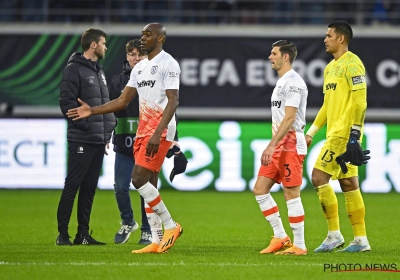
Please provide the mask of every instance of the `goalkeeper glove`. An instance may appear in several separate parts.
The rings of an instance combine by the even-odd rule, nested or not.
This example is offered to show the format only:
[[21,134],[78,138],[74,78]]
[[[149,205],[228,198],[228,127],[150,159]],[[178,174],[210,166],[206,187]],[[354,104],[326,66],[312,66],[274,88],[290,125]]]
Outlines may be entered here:
[[[346,163],[349,162],[349,158],[347,152],[344,153],[336,158],[336,162],[340,165],[342,171],[345,175],[348,171],[348,167],[347,169]],[[363,155],[362,162],[363,164],[367,164],[369,159],[372,157],[366,155],[370,154],[370,152],[369,150],[364,150],[366,151],[362,151]]]
[[180,147],[176,145],[173,146],[173,147],[169,149],[166,156],[167,158],[171,158],[174,155],[178,154],[180,151]]
[[364,155],[361,147],[359,143],[360,138],[361,134],[360,127],[358,126],[353,125],[350,131],[350,135],[349,140],[347,144],[346,152],[348,159],[348,161],[352,164],[357,166],[361,166],[364,163],[366,163],[364,159]]

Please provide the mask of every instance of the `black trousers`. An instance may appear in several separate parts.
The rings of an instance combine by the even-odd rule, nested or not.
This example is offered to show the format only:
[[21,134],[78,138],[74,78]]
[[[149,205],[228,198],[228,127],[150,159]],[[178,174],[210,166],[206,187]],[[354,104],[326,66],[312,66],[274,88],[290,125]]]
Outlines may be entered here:
[[93,201],[99,178],[104,156],[105,145],[97,145],[75,142],[68,142],[68,168],[64,186],[59,203],[57,212],[58,230],[61,235],[68,235],[68,227],[76,195],[79,189],[77,209],[77,217],[78,225],[77,234],[89,234],[89,224]]

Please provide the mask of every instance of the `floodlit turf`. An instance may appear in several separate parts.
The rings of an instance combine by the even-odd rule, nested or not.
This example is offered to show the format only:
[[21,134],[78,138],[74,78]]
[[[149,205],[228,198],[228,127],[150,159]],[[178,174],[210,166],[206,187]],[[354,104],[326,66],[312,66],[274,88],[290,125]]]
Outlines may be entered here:
[[[174,218],[184,227],[184,233],[173,248],[166,254],[132,255],[131,250],[142,248],[137,243],[139,239],[139,231],[132,234],[127,244],[117,245],[113,243],[114,235],[119,228],[119,216],[113,191],[97,191],[93,208],[91,224],[94,238],[100,241],[107,242],[107,246],[54,246],[57,235],[56,212],[61,190],[0,190],[0,279],[172,279],[176,280],[191,279],[313,279],[400,279],[400,273],[371,271],[333,273],[327,266],[358,264],[364,267],[373,265],[377,268],[383,265],[391,265],[389,270],[400,270],[399,206],[400,198],[399,193],[381,194],[364,194],[367,214],[366,219],[368,236],[372,249],[370,253],[347,254],[330,253],[324,254],[316,254],[312,252],[326,236],[326,224],[315,191],[306,191],[301,194],[306,214],[305,227],[306,243],[310,253],[306,256],[288,256],[260,255],[259,251],[266,247],[273,232],[263,217],[251,192],[237,193],[160,191],[162,196]],[[338,194],[342,232],[347,243],[352,240],[352,231],[346,216],[343,194]],[[287,211],[282,192],[272,194],[279,206],[287,232],[292,235],[287,220]],[[137,220],[140,220],[138,194],[132,190],[131,195]],[[74,237],[76,228],[76,213],[74,208],[70,226],[70,235]]]

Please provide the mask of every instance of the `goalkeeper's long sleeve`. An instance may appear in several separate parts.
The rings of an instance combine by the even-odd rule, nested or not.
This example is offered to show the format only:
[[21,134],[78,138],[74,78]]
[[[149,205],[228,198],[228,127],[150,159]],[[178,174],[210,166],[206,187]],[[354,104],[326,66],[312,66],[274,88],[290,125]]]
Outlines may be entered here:
[[366,94],[366,88],[362,88],[364,89],[357,90],[352,92],[352,97],[354,105],[354,111],[353,124],[362,127],[364,123],[367,105]]
[[324,102],[318,113],[313,123],[313,125],[319,128],[322,128],[327,122],[327,110],[325,104]]

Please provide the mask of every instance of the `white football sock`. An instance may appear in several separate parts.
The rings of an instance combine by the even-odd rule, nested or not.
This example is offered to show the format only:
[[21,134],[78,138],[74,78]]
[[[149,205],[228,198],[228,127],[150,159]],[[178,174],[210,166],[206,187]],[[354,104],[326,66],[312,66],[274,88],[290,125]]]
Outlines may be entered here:
[[144,200],[151,208],[160,218],[164,226],[164,229],[167,230],[172,229],[176,227],[176,225],[172,218],[159,193],[157,189],[149,182],[147,182],[147,183],[137,190]]
[[287,235],[283,226],[278,207],[276,203],[270,194],[268,193],[269,194],[255,196],[256,200],[258,203],[263,214],[266,219],[270,224],[273,230],[275,239],[276,238],[283,238],[287,236]]

